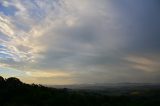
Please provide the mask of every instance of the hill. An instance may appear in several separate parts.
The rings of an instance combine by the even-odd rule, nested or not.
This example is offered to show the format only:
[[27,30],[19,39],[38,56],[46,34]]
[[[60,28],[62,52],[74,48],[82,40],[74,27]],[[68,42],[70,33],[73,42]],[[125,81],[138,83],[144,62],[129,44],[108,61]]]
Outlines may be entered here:
[[[54,88],[47,87],[40,85],[33,84],[29,85],[22,82],[19,79],[11,77],[12,78],[5,79],[2,77],[0,77],[0,106],[118,106],[122,105],[123,106],[150,106],[152,105],[156,106],[160,106],[160,89],[158,88],[138,89],[138,88],[130,90],[125,89],[114,90],[114,88],[111,89],[113,90],[105,90],[101,91],[95,90],[97,91],[83,90],[73,90],[65,88],[58,89]],[[127,91],[122,93],[121,94],[122,91]],[[113,94],[115,93],[119,94],[117,95]]]

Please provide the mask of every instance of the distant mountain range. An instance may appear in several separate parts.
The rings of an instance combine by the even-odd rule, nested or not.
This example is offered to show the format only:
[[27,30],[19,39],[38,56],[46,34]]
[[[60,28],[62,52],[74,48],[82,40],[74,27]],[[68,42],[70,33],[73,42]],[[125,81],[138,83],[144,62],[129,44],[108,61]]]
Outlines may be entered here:
[[142,88],[146,87],[149,88],[147,87],[151,88],[153,87],[160,88],[160,84],[154,83],[99,83],[95,84],[80,84],[66,85],[45,85],[45,86],[57,88],[63,88],[78,89],[83,89],[98,90],[103,90],[111,88],[119,88],[117,89],[122,88],[131,88],[135,87],[133,88],[137,87],[141,88],[142,86]]
[[46,87],[41,85],[31,84],[26,84],[22,82],[18,79],[13,77],[6,79],[2,77],[0,77],[0,106],[160,106],[160,88],[159,84],[152,84],[146,83],[142,84],[138,83],[130,83],[108,84],[90,84],[74,85],[58,86]]

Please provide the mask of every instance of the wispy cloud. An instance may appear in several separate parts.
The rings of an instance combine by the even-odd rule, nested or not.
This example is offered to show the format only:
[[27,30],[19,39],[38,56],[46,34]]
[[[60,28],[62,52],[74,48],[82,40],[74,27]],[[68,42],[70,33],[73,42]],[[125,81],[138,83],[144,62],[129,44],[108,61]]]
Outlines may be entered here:
[[[13,0],[7,1],[0,1],[1,6],[8,8],[12,7],[15,10],[9,11],[13,14],[6,15],[7,11],[0,8],[0,66],[4,68],[11,68],[21,70],[29,78],[35,81],[45,83],[45,78],[47,79],[46,83],[49,83],[58,81],[63,82],[60,78],[65,77],[66,81],[65,83],[73,83],[108,82],[125,81],[123,80],[135,81],[139,78],[144,78],[142,82],[147,80],[153,81],[153,77],[159,74],[159,59],[155,59],[159,56],[152,57],[160,52],[159,34],[160,20],[159,7],[157,1],[145,1],[145,3],[137,0],[131,1],[122,0],[122,2],[116,1],[109,1],[103,0],[99,1],[95,0],[40,0]],[[149,71],[154,75],[147,75]],[[56,76],[56,80],[52,78]],[[133,74],[138,77],[135,78]],[[60,70],[57,72],[54,70]],[[144,71],[137,71],[142,70]]]
[[160,64],[160,60],[155,59],[150,57],[136,56],[129,56],[125,59],[130,63],[131,67],[132,67],[136,69],[137,69],[144,71],[149,72],[159,71],[160,66],[159,68]]

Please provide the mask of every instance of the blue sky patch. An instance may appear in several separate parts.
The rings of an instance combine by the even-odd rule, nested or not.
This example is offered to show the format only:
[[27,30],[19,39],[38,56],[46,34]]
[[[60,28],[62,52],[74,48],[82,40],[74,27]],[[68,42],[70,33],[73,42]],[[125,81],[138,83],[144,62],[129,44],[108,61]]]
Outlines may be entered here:
[[14,15],[17,10],[14,6],[10,6],[6,7],[2,5],[4,4],[0,3],[0,12],[1,12],[5,15],[10,16],[14,16]]

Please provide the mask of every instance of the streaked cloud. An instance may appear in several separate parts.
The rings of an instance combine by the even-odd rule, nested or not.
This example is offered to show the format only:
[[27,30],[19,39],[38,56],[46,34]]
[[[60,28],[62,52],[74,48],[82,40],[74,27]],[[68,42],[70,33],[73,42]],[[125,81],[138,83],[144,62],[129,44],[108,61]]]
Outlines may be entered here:
[[60,72],[52,72],[38,71],[29,71],[25,73],[27,74],[25,75],[28,75],[30,77],[62,77],[69,76],[69,74],[65,73],[58,71]]
[[158,60],[150,57],[135,56],[130,56],[126,58],[127,61],[131,63],[131,67],[133,67],[133,68],[148,72],[159,71],[160,62],[159,58]]
[[[118,1],[110,1],[103,0],[99,1],[95,0],[22,0],[5,0],[0,2],[0,61],[1,73],[5,73],[8,70],[12,70],[12,76],[22,72],[25,78],[21,77],[25,82],[34,82],[46,84],[59,84],[84,83],[94,83],[117,82],[129,81],[130,82],[158,82],[160,60],[158,55],[160,51],[159,34],[160,33],[159,29],[160,25],[159,2],[156,0],[151,1],[149,0],[138,0],[130,1],[124,0],[120,2]],[[6,9],[1,9],[2,7]]]

